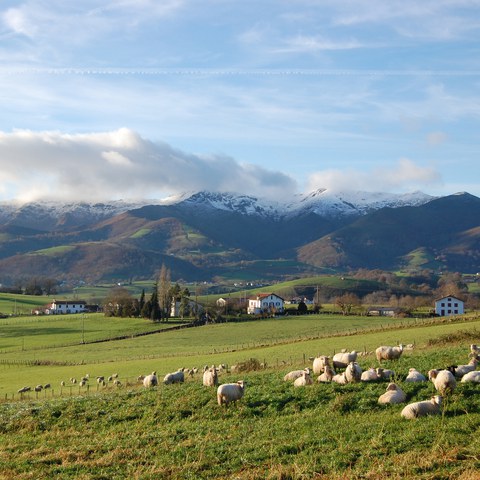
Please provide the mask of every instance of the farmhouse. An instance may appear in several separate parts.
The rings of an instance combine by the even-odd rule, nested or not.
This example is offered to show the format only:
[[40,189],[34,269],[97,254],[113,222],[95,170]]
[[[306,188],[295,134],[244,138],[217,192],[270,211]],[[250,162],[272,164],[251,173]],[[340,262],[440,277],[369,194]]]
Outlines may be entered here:
[[47,305],[45,308],[45,314],[71,314],[82,313],[87,311],[86,302],[81,300],[72,300],[58,301],[54,299],[51,304]]
[[460,314],[464,314],[464,302],[454,296],[447,296],[439,299],[435,301],[435,314],[441,316],[447,316]]
[[260,294],[255,297],[249,298],[248,301],[247,314],[256,314],[268,312],[275,313],[283,313],[284,309],[284,299],[273,293],[267,294]]

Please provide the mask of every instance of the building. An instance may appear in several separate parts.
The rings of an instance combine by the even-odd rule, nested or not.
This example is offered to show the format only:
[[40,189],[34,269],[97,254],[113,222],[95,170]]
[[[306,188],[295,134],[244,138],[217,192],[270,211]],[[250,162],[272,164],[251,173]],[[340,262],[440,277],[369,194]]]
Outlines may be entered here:
[[273,293],[267,294],[260,294],[255,297],[249,298],[248,301],[247,314],[273,313],[284,313],[284,299]]
[[54,299],[51,304],[47,305],[45,309],[45,314],[73,314],[86,312],[87,310],[85,301],[77,300],[72,300],[58,301]]
[[435,301],[435,314],[439,316],[459,315],[464,313],[464,302],[454,296],[446,296]]

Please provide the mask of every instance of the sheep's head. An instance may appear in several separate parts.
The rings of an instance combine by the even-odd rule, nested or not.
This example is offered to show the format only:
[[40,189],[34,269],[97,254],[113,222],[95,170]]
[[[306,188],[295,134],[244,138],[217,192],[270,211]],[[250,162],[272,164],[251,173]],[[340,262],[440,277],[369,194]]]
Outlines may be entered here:
[[437,369],[433,369],[428,371],[428,378],[431,380],[435,379],[437,376],[439,372]]
[[443,397],[439,395],[435,395],[437,396],[432,397],[432,402],[439,406],[441,406],[442,405]]
[[396,391],[398,388],[396,384],[394,383],[390,383],[387,387],[386,391]]

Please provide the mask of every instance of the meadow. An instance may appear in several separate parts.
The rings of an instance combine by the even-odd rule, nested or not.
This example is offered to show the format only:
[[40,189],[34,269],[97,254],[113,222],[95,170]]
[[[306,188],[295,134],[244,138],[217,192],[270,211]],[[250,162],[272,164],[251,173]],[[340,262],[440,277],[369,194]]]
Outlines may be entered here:
[[[297,389],[282,380],[287,371],[312,364],[308,357],[344,349],[367,352],[358,359],[363,369],[379,364],[371,353],[379,344],[415,344],[396,362],[388,362],[411,401],[427,399],[435,392],[431,383],[405,384],[401,382],[411,365],[424,372],[431,368],[468,362],[468,345],[480,342],[480,319],[474,316],[424,321],[318,315],[203,326],[136,336],[155,328],[173,327],[137,319],[114,319],[97,315],[54,317],[7,318],[0,325],[0,479],[58,478],[63,479],[357,479],[412,478],[477,480],[480,469],[480,385],[462,384],[445,401],[442,415],[409,421],[400,418],[401,406],[378,406],[377,397],[386,390],[386,382],[341,385],[319,384]],[[240,374],[247,384],[244,399],[227,408],[216,405],[215,390],[202,386],[200,373],[180,385],[162,385],[148,391],[136,383],[136,376],[156,370],[160,377],[178,368],[224,363],[229,365],[252,358],[267,364],[265,369]],[[110,375],[117,372],[123,385],[98,387],[93,380],[96,375]],[[52,389],[17,395],[20,386],[51,383]],[[88,372],[92,380],[89,390],[68,383],[71,376],[79,378]],[[223,372],[220,382],[237,381],[241,376]],[[131,338],[95,343],[89,341],[120,336],[124,333]],[[67,387],[59,387],[62,380],[67,382]]]

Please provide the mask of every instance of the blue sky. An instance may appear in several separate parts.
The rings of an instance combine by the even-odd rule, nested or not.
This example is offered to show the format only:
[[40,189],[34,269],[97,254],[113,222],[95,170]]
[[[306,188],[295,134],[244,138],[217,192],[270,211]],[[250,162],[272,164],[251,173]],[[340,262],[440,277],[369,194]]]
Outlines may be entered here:
[[115,1],[3,0],[0,6],[0,200],[50,198],[65,200],[98,200],[118,198],[157,198],[186,191],[202,190],[231,191],[276,198],[320,188],[380,191],[399,193],[420,190],[433,195],[446,195],[465,190],[480,197],[480,177],[478,157],[480,104],[480,0],[365,1],[303,0],[203,0],[119,0]]

